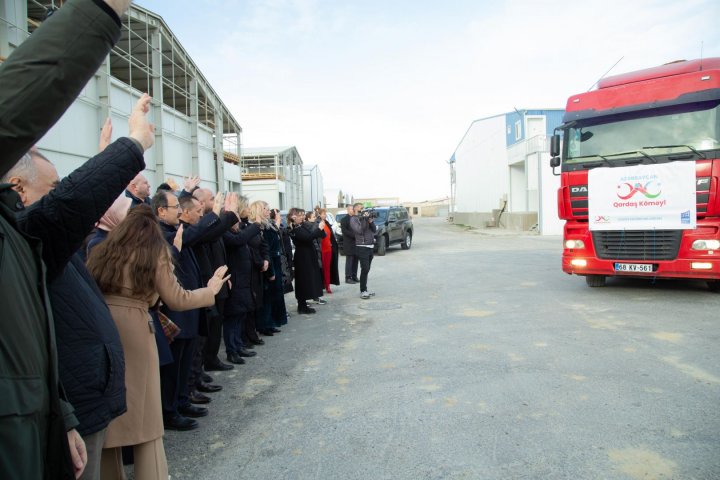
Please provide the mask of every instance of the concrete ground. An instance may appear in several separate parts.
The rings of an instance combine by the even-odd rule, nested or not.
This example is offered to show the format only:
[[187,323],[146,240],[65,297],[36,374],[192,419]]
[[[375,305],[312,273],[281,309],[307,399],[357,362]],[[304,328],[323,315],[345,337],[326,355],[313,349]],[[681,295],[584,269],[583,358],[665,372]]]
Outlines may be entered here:
[[200,419],[201,429],[186,433],[166,432],[165,442],[172,479],[720,479],[720,295],[709,293],[701,282],[651,282],[644,280],[610,280],[606,288],[589,289],[582,278],[565,275],[560,268],[560,237],[478,234],[435,219],[417,219],[414,245],[408,252],[396,247],[374,260],[369,284],[378,296],[361,301],[358,287],[342,284],[314,316],[298,316],[292,294],[286,298],[293,315],[281,334],[267,338],[258,355],[229,373],[213,374],[224,390],[213,395],[210,417]]

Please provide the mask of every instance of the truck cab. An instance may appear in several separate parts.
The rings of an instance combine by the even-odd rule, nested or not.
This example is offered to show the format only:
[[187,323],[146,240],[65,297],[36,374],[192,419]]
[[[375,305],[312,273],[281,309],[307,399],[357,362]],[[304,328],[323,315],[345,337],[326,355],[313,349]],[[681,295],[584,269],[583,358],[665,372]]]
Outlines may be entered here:
[[[589,286],[603,286],[608,276],[639,276],[653,278],[692,278],[706,280],[711,290],[720,289],[720,199],[718,193],[720,174],[720,57],[700,60],[683,61],[603,79],[596,90],[572,96],[568,100],[564,121],[551,140],[551,168],[560,168],[561,186],[558,192],[558,215],[565,220],[562,268],[565,273],[584,276]],[[604,185],[616,189],[614,207],[631,213],[636,221],[645,215],[647,222],[633,222],[619,215],[613,227],[601,226],[609,218],[593,212],[593,207],[600,204],[598,184],[592,182],[612,169],[623,172],[616,184]],[[676,181],[692,189],[689,209],[681,211],[683,225],[664,228],[662,221],[652,222],[664,215],[661,195],[676,186]],[[667,177],[661,183],[658,176],[646,173],[664,169],[668,171],[685,171],[690,175],[675,179]]]

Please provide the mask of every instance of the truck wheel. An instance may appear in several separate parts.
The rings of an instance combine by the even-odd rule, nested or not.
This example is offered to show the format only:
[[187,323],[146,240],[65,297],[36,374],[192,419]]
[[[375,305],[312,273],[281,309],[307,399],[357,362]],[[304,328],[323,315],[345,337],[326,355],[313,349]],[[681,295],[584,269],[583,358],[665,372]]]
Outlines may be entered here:
[[585,278],[586,282],[589,287],[601,287],[605,286],[606,277],[603,275],[586,275]]
[[411,248],[412,244],[412,233],[408,230],[405,234],[404,240],[401,246],[402,249],[407,250]]
[[712,281],[707,281],[707,285],[709,290],[712,292],[720,292],[720,280],[714,280]]
[[387,244],[387,240],[385,236],[383,235],[378,239],[377,250],[377,255],[379,256],[383,256],[386,254]]

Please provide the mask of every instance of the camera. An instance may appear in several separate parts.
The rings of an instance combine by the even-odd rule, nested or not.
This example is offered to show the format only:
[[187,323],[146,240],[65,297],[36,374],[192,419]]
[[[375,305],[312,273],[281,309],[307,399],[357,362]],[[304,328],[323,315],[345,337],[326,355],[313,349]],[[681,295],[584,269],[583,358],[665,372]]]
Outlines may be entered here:
[[379,213],[374,209],[376,208],[366,208],[359,212],[358,216],[361,218],[370,218],[374,219],[378,217]]

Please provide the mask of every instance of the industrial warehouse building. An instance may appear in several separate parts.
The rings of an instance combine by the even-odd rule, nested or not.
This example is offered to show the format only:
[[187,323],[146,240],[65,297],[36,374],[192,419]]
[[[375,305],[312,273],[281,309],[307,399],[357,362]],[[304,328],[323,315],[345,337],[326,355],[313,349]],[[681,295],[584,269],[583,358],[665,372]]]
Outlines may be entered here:
[[544,235],[557,235],[562,233],[562,224],[557,215],[557,190],[560,184],[559,177],[554,176],[549,165],[549,140],[555,127],[561,124],[564,111],[559,108],[515,111],[477,120],[471,124],[450,159],[451,185],[450,216],[454,223],[484,228],[495,227],[524,231],[535,230]]
[[303,162],[295,146],[278,147],[247,148],[242,151],[240,163],[243,185],[243,193],[252,201],[261,200],[267,202],[270,206],[285,210],[303,205]]
[[[54,162],[61,176],[66,175],[97,153],[99,133],[106,118],[111,117],[113,124],[113,140],[128,133],[127,120],[134,104],[144,91],[153,97],[150,119],[156,126],[155,146],[144,155],[147,167],[145,174],[154,190],[160,183],[171,179],[182,186],[184,176],[199,175],[203,186],[215,190],[240,191],[240,135],[243,130],[161,17],[134,4],[124,19],[121,38],[104,63],[63,117],[38,144],[39,149]],[[48,9],[41,5],[57,5],[62,2],[37,2],[33,0],[6,0],[0,3],[0,60],[4,59],[46,19]]]

